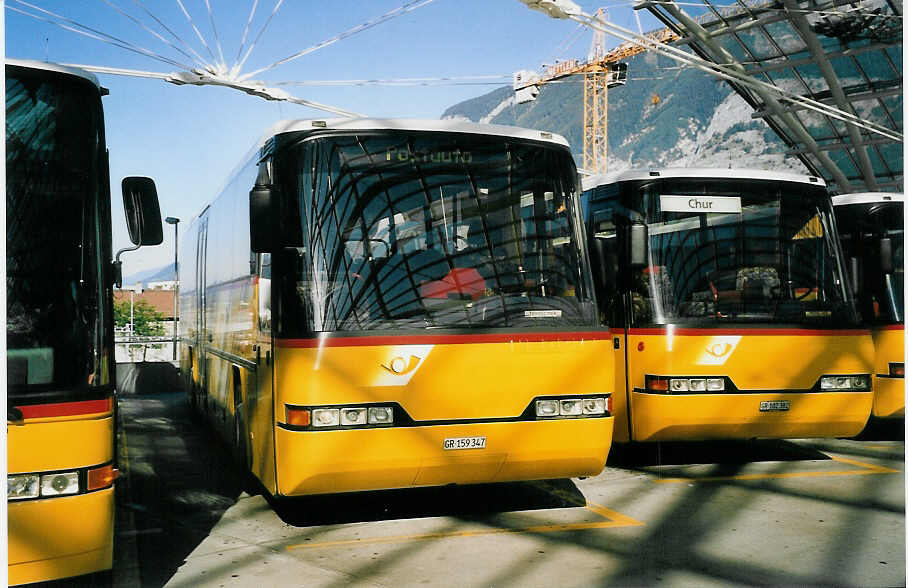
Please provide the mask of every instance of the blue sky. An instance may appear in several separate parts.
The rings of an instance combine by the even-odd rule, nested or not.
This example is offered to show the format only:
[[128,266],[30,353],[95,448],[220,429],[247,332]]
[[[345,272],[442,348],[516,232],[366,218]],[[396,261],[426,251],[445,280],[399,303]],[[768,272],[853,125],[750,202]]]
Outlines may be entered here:
[[[215,196],[227,177],[267,128],[280,119],[328,117],[326,113],[293,104],[270,102],[226,88],[173,85],[159,80],[98,74],[101,83],[111,91],[104,100],[113,197],[114,249],[128,246],[119,188],[120,181],[126,175],[148,175],[157,182],[162,215],[181,218],[181,229]],[[437,0],[427,5],[255,77],[269,83],[308,80],[393,79],[421,77],[508,75],[518,69],[538,69],[542,62],[586,56],[592,35],[585,31],[565,52],[558,52],[568,38],[576,37],[577,23],[553,20],[515,0]],[[406,0],[340,0],[332,2],[285,0],[244,66],[244,72],[260,68],[402,6]],[[11,11],[17,0],[6,0],[6,57],[115,67],[169,73],[179,68]],[[35,5],[173,59],[189,61],[113,8],[118,6],[164,36],[167,34],[139,7],[145,7],[203,57],[210,58],[175,0],[27,0]],[[498,85],[390,86],[284,87],[296,96],[373,116],[438,118],[447,107],[495,89]],[[234,62],[254,0],[209,0],[226,62]],[[163,245],[123,255],[126,275],[170,263],[173,258],[173,229],[166,225]],[[588,14],[605,5],[611,21],[634,30],[638,28],[630,3],[577,2]],[[181,0],[216,56],[218,52],[205,0]],[[259,0],[246,47],[261,29],[278,0]],[[642,12],[643,31],[659,28],[658,22]],[[611,38],[607,46],[619,44]]]

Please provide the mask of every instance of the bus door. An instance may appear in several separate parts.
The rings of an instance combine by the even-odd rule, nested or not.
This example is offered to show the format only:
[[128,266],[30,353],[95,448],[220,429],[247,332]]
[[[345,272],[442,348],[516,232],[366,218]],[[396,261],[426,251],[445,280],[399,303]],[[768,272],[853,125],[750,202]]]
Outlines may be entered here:
[[255,338],[253,351],[256,365],[254,386],[250,387],[251,396],[247,396],[247,420],[250,434],[249,445],[249,463],[251,470],[271,492],[276,492],[276,483],[274,469],[273,451],[274,423],[284,415],[274,415],[273,388],[273,377],[274,355],[272,332],[272,257],[270,253],[255,254],[254,298],[255,304]]
[[200,220],[197,245],[196,266],[196,306],[197,310],[196,317],[196,351],[198,372],[199,404],[207,413],[208,407],[208,365],[207,348],[210,338],[207,327],[206,286],[207,229],[208,221],[207,216],[203,216]]

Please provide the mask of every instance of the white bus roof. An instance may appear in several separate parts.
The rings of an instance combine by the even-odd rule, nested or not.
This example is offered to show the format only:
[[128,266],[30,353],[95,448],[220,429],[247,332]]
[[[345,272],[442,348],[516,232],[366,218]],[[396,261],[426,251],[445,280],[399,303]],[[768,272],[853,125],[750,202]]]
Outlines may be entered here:
[[449,119],[369,118],[335,118],[325,119],[283,120],[272,126],[259,142],[259,148],[271,137],[284,133],[300,131],[321,132],[328,130],[346,131],[389,130],[447,132],[480,134],[527,139],[548,142],[568,147],[568,142],[560,135],[544,131],[509,126],[473,123],[468,121]]
[[34,60],[17,59],[5,58],[5,64],[12,65],[32,69],[66,74],[83,78],[93,83],[100,90],[101,86],[97,77],[92,73],[79,68],[53,63]]
[[790,173],[751,169],[699,168],[651,168],[649,169],[634,169],[618,172],[585,177],[582,181],[584,191],[603,185],[627,181],[642,180],[657,178],[701,178],[782,181],[804,183],[825,187],[825,181],[819,177]]
[[904,202],[904,194],[900,193],[884,192],[867,192],[863,193],[855,193],[833,196],[832,201],[834,206],[839,206],[853,204],[862,204],[893,201],[891,202]]

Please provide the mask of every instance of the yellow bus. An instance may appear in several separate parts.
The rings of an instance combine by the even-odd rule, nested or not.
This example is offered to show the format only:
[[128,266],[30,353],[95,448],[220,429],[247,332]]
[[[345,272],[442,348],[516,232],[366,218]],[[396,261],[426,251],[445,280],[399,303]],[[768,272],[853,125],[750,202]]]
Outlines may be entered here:
[[[7,352],[8,578],[11,585],[78,576],[112,568],[116,465],[112,285],[119,266],[111,261],[110,191],[101,97],[105,92],[91,73],[43,62],[6,60],[6,268]],[[147,178],[124,179],[124,199],[131,237],[136,245],[160,243],[162,234],[156,196],[147,190],[154,184]]]
[[611,443],[610,388],[613,379],[609,332],[598,327],[579,208],[578,176],[565,140],[551,133],[452,121],[393,119],[284,121],[269,132],[219,196],[189,226],[182,266],[180,348],[192,406],[230,442],[241,461],[272,495],[283,496],[594,475],[603,468]]
[[833,196],[837,225],[849,267],[854,267],[852,283],[856,285],[857,299],[863,322],[870,327],[874,343],[875,355],[873,374],[874,399],[872,417],[885,419],[905,417],[904,341],[904,194],[884,193],[861,193]]
[[614,397],[615,442],[849,436],[860,432],[870,415],[873,348],[869,330],[859,325],[834,225],[831,201],[823,181],[815,177],[760,171],[724,169],[654,169],[635,170],[584,179],[583,205],[592,251],[594,273],[601,313],[612,329],[616,359],[616,393]]

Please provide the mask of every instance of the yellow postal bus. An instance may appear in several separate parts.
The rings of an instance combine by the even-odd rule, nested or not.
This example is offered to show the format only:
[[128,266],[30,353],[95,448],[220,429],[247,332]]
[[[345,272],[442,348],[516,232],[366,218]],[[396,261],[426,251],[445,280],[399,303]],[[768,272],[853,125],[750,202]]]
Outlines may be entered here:
[[614,379],[609,332],[598,327],[579,208],[576,170],[564,138],[540,131],[448,121],[348,119],[282,122],[265,137],[218,198],[190,223],[182,262],[181,344],[192,406],[232,443],[239,457],[270,493],[280,496],[592,475],[602,470],[611,443],[610,391]]
[[863,322],[870,327],[874,343],[874,399],[872,415],[877,418],[905,418],[904,342],[904,194],[884,193],[862,193],[834,196],[833,200],[838,228],[846,258],[854,269],[852,283],[856,284],[857,298]]
[[[6,101],[6,258],[7,350],[8,578],[11,585],[76,576],[111,569],[113,556],[114,484],[116,477],[112,286],[118,265],[111,264],[110,194],[100,87],[95,77],[86,71],[40,62],[7,60],[5,65]],[[156,197],[143,191],[154,185],[146,178],[124,180],[124,198],[131,236],[137,245],[161,243],[161,226]]]
[[769,172],[725,169],[653,169],[588,178],[584,182],[584,210],[593,249],[593,265],[602,316],[612,329],[616,360],[616,393],[614,397],[615,441],[649,441],[847,436],[860,432],[870,415],[873,347],[869,331],[859,325],[832,216],[832,205],[824,184],[819,178]]

